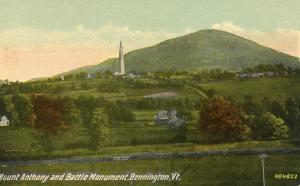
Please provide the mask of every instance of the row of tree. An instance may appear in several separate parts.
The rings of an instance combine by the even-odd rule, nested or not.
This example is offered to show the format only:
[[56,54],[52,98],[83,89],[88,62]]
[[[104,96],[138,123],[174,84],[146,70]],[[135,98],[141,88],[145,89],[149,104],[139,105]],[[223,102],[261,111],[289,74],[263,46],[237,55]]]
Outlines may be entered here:
[[214,97],[209,99],[204,103],[200,113],[199,125],[201,129],[207,132],[212,139],[217,140],[236,140],[247,139],[247,138],[268,140],[273,139],[282,139],[290,137],[295,138],[299,138],[300,130],[300,104],[295,99],[289,98],[286,101],[284,105],[282,105],[276,101],[270,101],[266,98],[262,99],[262,103],[257,103],[253,102],[251,97],[245,97],[245,101],[238,103],[233,103],[221,97]]
[[58,128],[71,126],[74,125],[84,125],[90,123],[94,109],[99,107],[103,108],[107,116],[108,124],[112,127],[116,127],[128,122],[136,120],[132,111],[132,110],[175,109],[179,111],[182,110],[191,110],[200,109],[201,104],[193,99],[186,98],[166,99],[140,98],[123,100],[110,101],[101,97],[79,96],[78,98],[62,97],[50,95],[49,96],[41,95],[37,95],[28,97],[16,94],[11,96],[0,97],[0,114],[5,115],[10,119],[12,126],[18,127],[19,126],[30,126],[36,128],[46,128],[51,133],[55,132]]
[[50,134],[54,132],[59,128],[75,125],[84,125],[91,122],[92,114],[96,108],[101,107],[108,116],[109,123],[113,126],[118,126],[118,124],[134,120],[134,116],[130,107],[127,108],[128,103],[123,101],[109,101],[99,97],[98,98],[81,96],[75,99],[75,98],[39,95],[34,95],[27,97],[15,94],[16,95],[10,96],[0,97],[0,114],[8,117],[11,121],[11,125],[15,127],[24,126],[30,126],[36,128],[46,128]]
[[193,75],[193,78],[198,81],[203,81],[214,80],[218,81],[223,80],[230,79],[235,77],[235,73],[227,71],[223,71],[219,69],[213,69],[209,71],[202,71]]
[[287,66],[286,66],[282,64],[260,64],[253,67],[244,68],[242,71],[244,73],[252,73],[269,72],[273,72],[277,74],[286,74],[284,73],[290,74],[294,73],[296,74],[300,74],[300,69],[298,68],[294,68]]

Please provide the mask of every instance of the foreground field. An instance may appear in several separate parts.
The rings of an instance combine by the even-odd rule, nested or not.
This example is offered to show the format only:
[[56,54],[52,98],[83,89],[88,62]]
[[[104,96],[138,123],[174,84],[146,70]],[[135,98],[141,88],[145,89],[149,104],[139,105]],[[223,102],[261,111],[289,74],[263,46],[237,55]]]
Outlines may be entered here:
[[[158,181],[153,184],[151,181],[101,181],[48,181],[42,185],[81,185],[85,184],[94,185],[177,185],[205,185],[214,186],[218,185],[227,186],[253,186],[262,185],[262,171],[261,162],[258,156],[252,156],[213,156],[196,159],[178,159],[156,160],[123,161],[89,164],[76,164],[54,165],[42,165],[18,167],[4,167],[0,168],[1,173],[24,173],[52,174],[73,173],[95,173],[108,175],[115,174],[128,174],[132,173],[141,174],[170,174],[176,172],[180,173],[181,181]],[[290,155],[269,155],[265,162],[266,184],[274,186],[296,185],[299,184],[299,178],[295,179],[276,179],[275,174],[295,174],[299,176],[300,172],[300,163],[299,161],[300,155]],[[0,182],[5,185],[41,185],[40,181],[28,182]]]
[[216,150],[232,150],[255,149],[274,149],[283,148],[287,149],[296,148],[298,146],[289,142],[281,141],[249,141],[247,142],[238,142],[218,144],[214,144],[200,145],[191,143],[169,144],[148,145],[130,146],[106,147],[99,149],[96,153],[87,149],[74,149],[56,150],[50,153],[46,153],[42,151],[32,152],[25,151],[19,152],[15,152],[15,151],[3,153],[0,155],[1,160],[22,160],[45,159],[60,158],[83,157],[87,158],[90,157],[99,157],[116,156],[130,154],[138,153],[165,152],[206,152]]
[[64,132],[60,135],[54,136],[51,138],[54,148],[52,152],[44,152],[38,140],[39,140],[37,131],[30,128],[6,128],[0,130],[0,160],[9,159],[38,159],[64,157],[97,156],[117,155],[121,154],[145,152],[190,152],[216,150],[249,149],[262,148],[262,149],[273,148],[293,148],[299,145],[284,140],[266,141],[252,141],[225,143],[213,144],[205,140],[205,135],[194,128],[189,128],[187,134],[187,138],[186,142],[176,143],[171,141],[173,134],[169,132],[163,127],[149,126],[144,127],[128,127],[115,129],[110,132],[111,137],[109,142],[106,146],[101,148],[96,152],[87,149],[86,145],[87,143],[88,137],[84,130],[75,130]]

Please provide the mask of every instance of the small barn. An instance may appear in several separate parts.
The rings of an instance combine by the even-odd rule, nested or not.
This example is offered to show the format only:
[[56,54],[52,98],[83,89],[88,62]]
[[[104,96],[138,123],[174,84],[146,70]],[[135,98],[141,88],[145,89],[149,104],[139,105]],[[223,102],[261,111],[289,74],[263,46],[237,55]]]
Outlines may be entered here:
[[0,122],[0,127],[4,127],[9,126],[9,121],[7,117],[6,116],[2,116]]

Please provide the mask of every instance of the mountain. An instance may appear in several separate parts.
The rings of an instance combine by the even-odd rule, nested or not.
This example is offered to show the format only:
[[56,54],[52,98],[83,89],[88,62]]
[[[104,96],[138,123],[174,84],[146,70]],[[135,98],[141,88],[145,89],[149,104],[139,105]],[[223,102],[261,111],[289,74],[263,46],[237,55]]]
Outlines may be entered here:
[[[218,68],[223,70],[238,71],[246,67],[252,67],[259,64],[277,64],[282,63],[287,66],[296,67],[300,67],[299,58],[294,57],[260,45],[252,41],[224,31],[207,29],[176,38],[170,39],[153,46],[136,50],[129,52],[125,55],[125,66],[127,72],[133,71],[142,71],[147,72],[173,70],[194,70],[213,69]],[[73,73],[81,71],[85,71],[91,73],[108,70],[115,72],[117,70],[118,58],[111,58],[97,65],[89,66],[73,70],[67,73]]]

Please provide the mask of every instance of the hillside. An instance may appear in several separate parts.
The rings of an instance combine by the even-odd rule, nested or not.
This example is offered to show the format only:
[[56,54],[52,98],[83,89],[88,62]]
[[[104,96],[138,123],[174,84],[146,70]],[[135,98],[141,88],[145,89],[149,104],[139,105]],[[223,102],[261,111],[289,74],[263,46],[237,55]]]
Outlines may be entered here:
[[[136,50],[129,52],[125,55],[125,61],[126,71],[146,71],[144,72],[171,70],[186,70],[209,69],[213,69],[218,68],[223,70],[238,71],[245,67],[252,67],[258,64],[275,64],[282,63],[288,66],[296,67],[300,67],[300,65],[297,58],[260,45],[254,42],[230,33],[224,31],[214,30],[202,30],[197,32],[165,41],[153,46]],[[70,73],[81,71],[93,72],[109,70],[116,71],[117,67],[117,58],[109,59],[97,65],[80,68],[69,72]]]

